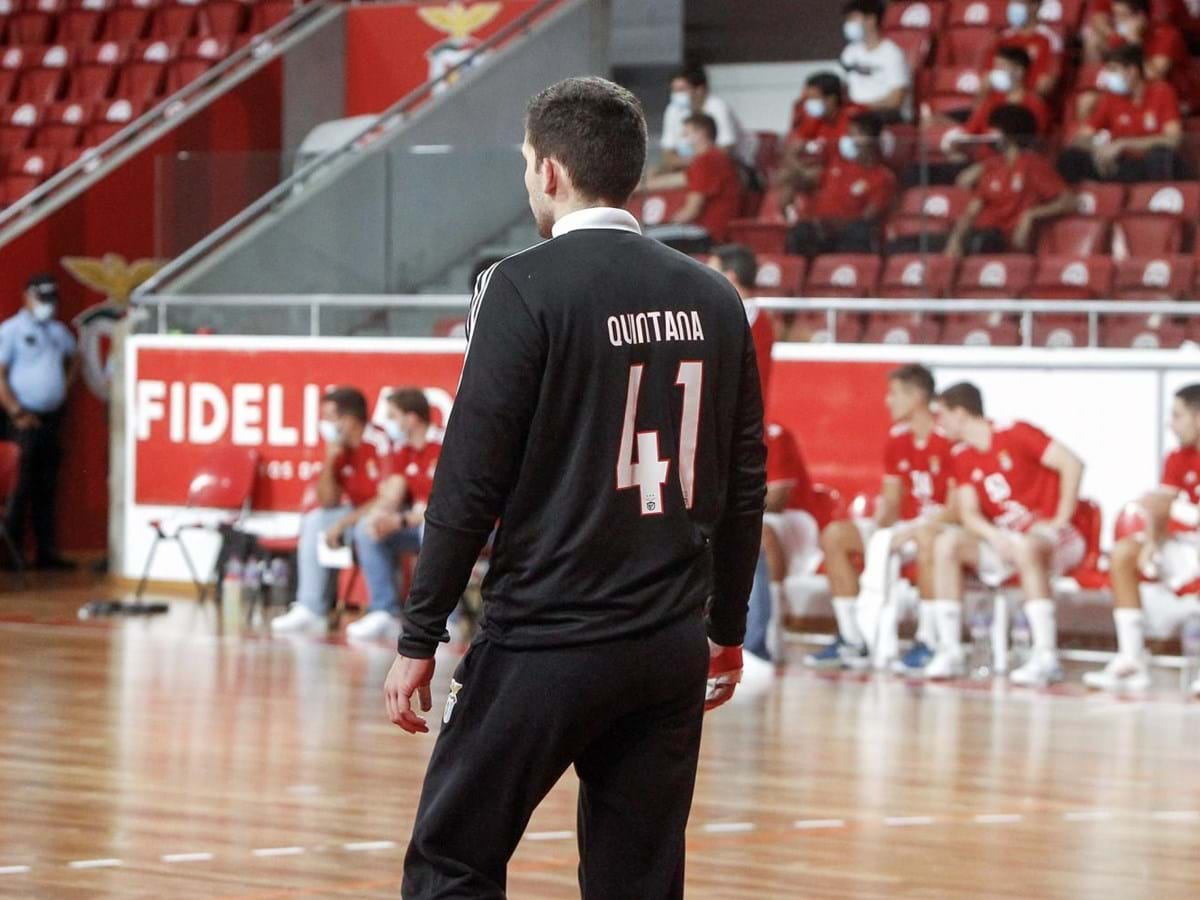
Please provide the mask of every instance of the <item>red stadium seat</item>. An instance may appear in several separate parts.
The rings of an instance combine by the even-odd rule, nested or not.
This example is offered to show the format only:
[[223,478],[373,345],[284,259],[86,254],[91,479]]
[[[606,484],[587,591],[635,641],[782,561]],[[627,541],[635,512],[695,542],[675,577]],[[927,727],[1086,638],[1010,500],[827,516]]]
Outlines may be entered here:
[[1006,0],[951,0],[948,12],[947,25],[951,28],[967,26],[972,27],[982,27],[994,30],[1007,26],[1006,10],[1007,4]]
[[6,152],[20,150],[29,147],[40,116],[39,107],[31,102],[5,107],[0,116],[0,151]]
[[57,100],[64,92],[67,80],[66,70],[58,68],[29,68],[22,73],[16,94],[16,101],[26,101],[43,105],[47,105]]
[[89,100],[100,100],[109,97],[115,84],[120,65],[128,59],[129,47],[119,42],[110,41],[105,43],[91,45],[84,50],[72,76],[68,92],[68,99]]
[[35,189],[44,179],[38,177],[17,175],[4,177],[0,185],[0,191],[3,197],[3,205],[8,206]]
[[91,147],[99,145],[126,127],[142,113],[144,109],[142,102],[125,98],[119,98],[105,102],[84,135],[84,145]]
[[38,129],[33,144],[37,148],[69,149],[79,146],[83,132],[83,127],[78,125],[58,124],[47,124]]
[[92,115],[91,103],[83,101],[68,101],[60,103],[53,104],[45,109],[44,124],[84,125],[91,121]]
[[174,61],[177,56],[178,48],[174,43],[160,40],[145,43],[134,49],[133,60],[123,66],[119,75],[116,90],[118,96],[145,101],[161,96],[165,88],[165,75],[168,64]]
[[1154,213],[1129,213],[1118,218],[1113,227],[1112,253],[1118,259],[1174,254],[1182,249],[1184,241],[1184,227],[1182,219],[1173,215],[1162,215]]
[[240,0],[214,0],[205,4],[200,11],[201,22],[200,33],[227,38],[232,38],[244,31],[247,24],[247,13],[248,5]]
[[1180,216],[1192,221],[1200,219],[1200,184],[1193,182],[1156,182],[1131,185],[1126,210],[1131,213],[1153,213]]
[[758,256],[758,269],[756,286],[761,293],[786,297],[801,297],[807,269],[807,260],[803,257],[766,254]]
[[1043,0],[1040,6],[1038,14],[1039,22],[1055,29],[1069,34],[1080,25],[1083,11],[1086,0]]
[[966,208],[971,198],[970,192],[958,187],[931,186],[910,188],[902,193],[897,209],[886,225],[887,240],[924,234],[946,234]]
[[[828,316],[825,311],[795,312],[787,332],[787,340],[791,342],[826,343],[833,341],[829,326]],[[841,343],[853,343],[858,340],[863,330],[861,315],[839,314],[836,319],[837,325],[837,341]]]
[[210,37],[188,40],[181,49],[180,58],[169,66],[167,78],[167,93],[173,93],[200,76],[230,52],[230,39]]
[[49,43],[53,35],[55,22],[55,15],[37,11],[26,11],[17,13],[8,17],[8,39],[10,43],[21,45],[39,45]]
[[1188,337],[1186,328],[1174,317],[1162,313],[1146,316],[1107,316],[1100,320],[1100,344],[1105,347],[1151,349],[1177,349]]
[[7,174],[11,176],[23,176],[37,179],[40,182],[50,177],[57,169],[58,154],[55,150],[45,149],[25,150],[9,154],[7,164]]
[[0,69],[0,103],[6,103],[11,99],[18,79],[18,73],[14,71],[6,69]]
[[945,4],[936,0],[908,0],[908,2],[892,2],[887,4],[882,22],[884,30],[914,30],[926,32],[939,30],[945,18]]
[[939,254],[900,254],[889,257],[881,277],[877,295],[884,298],[907,299],[940,299],[948,293],[953,280],[955,261]]
[[780,254],[785,251],[788,228],[786,224],[759,221],[755,219],[739,219],[731,222],[729,229],[729,239],[731,243],[743,244],[756,253],[773,254]]
[[25,11],[35,11],[57,16],[67,11],[69,5],[68,0],[25,0],[24,7]]
[[76,45],[91,43],[98,39],[104,20],[104,11],[92,9],[72,9],[61,14],[58,21],[58,28],[56,37],[60,42]]
[[1032,282],[1036,263],[1033,257],[1020,254],[1006,254],[989,256],[970,256],[963,259],[960,265],[955,286],[955,295],[962,298],[975,299],[1013,299],[1021,296]]
[[251,15],[249,31],[256,34],[267,30],[291,16],[296,9],[291,0],[265,0],[254,5]]
[[940,67],[933,70],[928,101],[935,112],[945,113],[957,110],[970,110],[975,106],[982,86],[981,72],[975,67]]
[[149,29],[153,10],[140,7],[122,7],[113,10],[107,14],[102,32],[102,39],[129,43],[141,40],[145,37]]
[[1113,277],[1113,263],[1110,258],[1097,256],[1083,258],[1072,256],[1040,257],[1036,270],[1033,283],[1026,292],[1027,296],[1042,299],[1101,299],[1110,295]]
[[197,34],[198,16],[198,5],[169,4],[161,7],[154,14],[148,33],[150,39],[181,41]]
[[993,29],[985,27],[953,27],[943,35],[939,44],[940,65],[983,68],[986,63],[997,35]]
[[782,139],[778,133],[770,131],[755,131],[756,142],[755,165],[756,170],[764,173],[771,172],[778,164],[782,146]]
[[1080,216],[1067,216],[1055,220],[1042,229],[1038,241],[1038,253],[1042,256],[1086,256],[1108,252],[1109,227],[1107,222],[1095,218]]
[[1012,317],[996,313],[959,313],[946,316],[945,324],[940,340],[941,344],[976,346],[1015,346],[1021,343],[1019,326]]
[[864,332],[860,340],[864,343],[912,345],[930,345],[938,343],[941,329],[935,321],[918,313],[873,313],[868,315]]
[[1098,182],[1083,182],[1076,188],[1077,210],[1078,215],[1109,219],[1115,218],[1125,209],[1126,197],[1126,190],[1123,185]]
[[1148,258],[1131,258],[1122,260],[1117,263],[1114,287],[1115,299],[1134,300],[1185,300],[1192,292],[1197,267],[1195,259],[1184,256],[1164,256]]
[[810,297],[870,297],[874,295],[882,266],[881,257],[871,254],[831,254],[817,257],[812,262],[808,278],[806,292]]
[[17,46],[6,47],[0,57],[0,68],[11,71],[18,72],[27,65],[31,65],[37,54],[37,48],[25,48]]
[[631,199],[629,208],[633,215],[646,226],[653,226],[668,223],[674,214],[681,209],[686,199],[686,189],[679,188],[667,190],[638,192]]
[[930,34],[918,31],[901,29],[886,32],[885,36],[897,44],[904,54],[911,72],[918,72],[925,68],[930,55],[931,45]]
[[1089,345],[1088,324],[1085,316],[1065,315],[1040,315],[1034,319],[1033,345],[1041,347],[1065,348],[1078,347],[1085,347]]

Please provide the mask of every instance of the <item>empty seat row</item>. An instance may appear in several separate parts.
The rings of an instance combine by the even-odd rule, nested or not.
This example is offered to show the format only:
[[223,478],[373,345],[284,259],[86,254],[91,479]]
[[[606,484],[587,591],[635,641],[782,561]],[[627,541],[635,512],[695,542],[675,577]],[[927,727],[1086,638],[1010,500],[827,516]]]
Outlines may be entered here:
[[50,148],[65,149],[83,146],[94,146],[101,143],[122,127],[145,111],[145,103],[125,98],[117,98],[102,102],[74,101],[55,104],[45,108],[27,104],[0,109],[0,151],[8,152],[33,148]]

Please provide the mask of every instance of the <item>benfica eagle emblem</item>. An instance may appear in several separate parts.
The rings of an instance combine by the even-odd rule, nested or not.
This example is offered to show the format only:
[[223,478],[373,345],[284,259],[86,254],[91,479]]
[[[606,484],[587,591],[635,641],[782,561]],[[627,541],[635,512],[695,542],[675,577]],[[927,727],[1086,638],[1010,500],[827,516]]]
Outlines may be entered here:
[[[468,5],[457,1],[441,6],[422,6],[417,11],[419,17],[429,26],[448,35],[446,39],[436,44],[425,53],[429,64],[429,80],[439,79],[452,69],[467,60],[478,49],[479,43],[472,35],[494,20],[503,6],[498,2],[482,2]],[[434,89],[436,93],[448,88],[470,69],[482,64],[490,54],[484,53],[478,55],[468,66],[454,72]]]

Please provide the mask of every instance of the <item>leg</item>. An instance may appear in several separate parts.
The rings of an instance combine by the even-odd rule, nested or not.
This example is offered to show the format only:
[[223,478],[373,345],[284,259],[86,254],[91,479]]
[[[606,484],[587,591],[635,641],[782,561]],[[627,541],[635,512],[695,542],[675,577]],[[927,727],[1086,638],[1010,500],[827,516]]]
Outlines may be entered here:
[[937,642],[936,619],[936,609],[933,602],[936,596],[934,581],[934,549],[937,538],[946,527],[939,523],[925,523],[918,528],[915,535],[915,540],[917,547],[917,585],[919,597],[918,620],[916,640],[931,649]]
[[374,538],[368,531],[368,523],[364,518],[355,525],[352,536],[356,557],[367,584],[369,599],[368,611],[383,611],[396,616],[399,611],[399,604],[396,577],[397,551],[394,546],[393,536],[402,532],[396,532],[381,539]]
[[821,534],[821,547],[824,554],[825,567],[833,595],[839,597],[856,597],[859,591],[859,575],[853,561],[854,556],[861,556],[866,552],[860,531],[853,521],[844,520],[830,523]]
[[934,582],[938,599],[933,600],[936,618],[937,650],[925,671],[926,677],[933,679],[962,677],[965,670],[965,656],[962,645],[962,603],[964,591],[964,568],[978,566],[980,551],[979,539],[959,527],[945,531],[935,539],[933,551],[934,565]]
[[1051,584],[1056,541],[1036,532],[1012,536],[1014,547],[1014,559],[1026,599],[1024,607],[1032,638],[1032,651],[1029,661],[1011,673],[1013,683],[1032,686],[1062,680],[1063,674],[1058,663],[1056,613]]
[[320,534],[350,511],[348,506],[313,509],[302,517],[300,537],[297,550],[297,601],[316,615],[325,616],[328,612],[328,589],[333,572],[319,565],[317,547]]
[[35,430],[36,452],[34,456],[35,478],[30,500],[30,511],[34,534],[37,560],[43,562],[54,560],[58,555],[56,536],[56,509],[57,481],[61,463],[62,451],[60,440],[61,413],[46,414],[41,426]]
[[805,663],[820,668],[866,667],[871,663],[864,636],[858,626],[856,607],[861,582],[851,556],[865,553],[863,538],[856,523],[852,521],[839,521],[829,524],[819,538],[824,555],[826,572],[829,580],[838,633],[836,641],[819,652],[806,656]]
[[750,597],[743,648],[746,652],[768,661],[773,660],[768,637],[771,631],[772,609],[769,574],[765,553],[760,553]]
[[1105,690],[1143,690],[1149,687],[1151,680],[1145,656],[1144,631],[1145,627],[1139,582],[1139,564],[1143,543],[1138,537],[1130,537],[1117,542],[1110,555],[1110,575],[1114,599],[1113,617],[1116,630],[1118,653],[1103,669],[1083,674],[1083,683],[1089,687]]
[[1095,180],[1099,178],[1091,153],[1082,148],[1072,147],[1066,149],[1060,154],[1057,167],[1060,174],[1069,184],[1076,184],[1085,180]]
[[14,490],[9,499],[6,520],[6,526],[13,543],[20,553],[24,554],[25,523],[34,492],[37,475],[37,464],[36,457],[38,448],[35,429],[18,430],[14,428],[12,438],[20,450],[17,479]]

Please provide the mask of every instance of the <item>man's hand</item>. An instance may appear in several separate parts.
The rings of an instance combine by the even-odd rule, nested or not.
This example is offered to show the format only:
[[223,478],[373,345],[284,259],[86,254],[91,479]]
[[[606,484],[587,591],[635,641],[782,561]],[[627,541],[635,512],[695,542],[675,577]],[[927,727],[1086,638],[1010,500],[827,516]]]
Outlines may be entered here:
[[404,521],[402,514],[397,512],[389,511],[372,514],[365,525],[368,535],[374,540],[379,541],[403,527]]
[[1140,549],[1138,557],[1138,572],[1149,578],[1158,578],[1158,555],[1161,547],[1156,543],[1146,540]]
[[742,677],[742,647],[722,647],[709,640],[710,658],[708,676],[708,686],[705,702],[705,712],[710,711],[724,704],[732,697],[737,684]]
[[1106,177],[1114,176],[1118,170],[1118,162],[1123,150],[1122,145],[1117,141],[1112,141],[1096,146],[1093,150],[1093,159],[1098,173]]
[[417,693],[421,710],[428,713],[432,707],[430,684],[435,670],[435,658],[415,659],[398,656],[391,668],[385,681],[384,692],[389,717],[392,722],[410,734],[425,733],[429,731],[426,719],[417,714],[411,707],[412,694]]
[[1023,251],[1029,249],[1035,221],[1030,211],[1026,210],[1020,217],[1012,235],[1011,244],[1013,249]]
[[1016,543],[1013,535],[1001,529],[992,527],[988,532],[985,538],[990,546],[999,554],[1001,558],[1009,562],[1014,562],[1016,558]]

